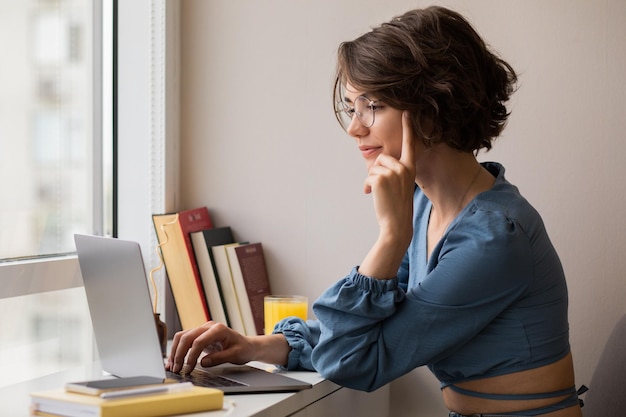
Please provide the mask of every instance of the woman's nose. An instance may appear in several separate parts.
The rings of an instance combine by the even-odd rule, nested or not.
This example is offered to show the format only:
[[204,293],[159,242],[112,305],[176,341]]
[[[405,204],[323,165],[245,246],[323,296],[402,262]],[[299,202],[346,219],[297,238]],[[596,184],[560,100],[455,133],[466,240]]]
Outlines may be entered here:
[[368,128],[363,125],[363,124],[358,117],[354,116],[353,116],[346,130],[346,131],[349,135],[353,137],[357,137],[364,136],[367,132]]

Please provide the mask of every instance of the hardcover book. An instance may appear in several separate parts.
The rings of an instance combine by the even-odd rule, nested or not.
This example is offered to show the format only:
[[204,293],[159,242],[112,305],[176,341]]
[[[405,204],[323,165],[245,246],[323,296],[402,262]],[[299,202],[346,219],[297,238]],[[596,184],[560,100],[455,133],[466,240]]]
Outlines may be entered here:
[[245,336],[246,332],[232,277],[231,266],[227,252],[227,248],[241,245],[237,242],[229,244],[213,246],[211,249],[213,254],[220,284],[231,328]]
[[231,266],[232,277],[245,329],[247,335],[260,335],[264,334],[264,297],[271,294],[269,281],[262,243],[252,243],[228,248],[229,261]]
[[213,321],[217,321],[230,326],[225,300],[219,279],[218,272],[213,253],[211,248],[220,245],[234,243],[233,235],[230,226],[214,228],[191,233],[191,237],[200,275],[203,285],[206,299],[208,303],[210,316]]
[[207,207],[202,207],[169,214],[156,214],[152,216],[160,248],[173,296],[183,329],[190,329],[201,325],[210,319],[208,307],[194,252],[190,234],[204,229],[212,228],[212,224]]

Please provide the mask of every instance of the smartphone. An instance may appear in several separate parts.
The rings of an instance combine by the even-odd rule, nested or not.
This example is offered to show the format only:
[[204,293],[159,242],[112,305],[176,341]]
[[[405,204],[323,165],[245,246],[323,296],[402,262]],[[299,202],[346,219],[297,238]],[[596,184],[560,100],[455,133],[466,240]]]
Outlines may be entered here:
[[133,377],[115,378],[66,383],[65,387],[66,391],[98,396],[105,392],[118,390],[131,389],[151,386],[160,384],[173,383],[178,381],[163,378],[144,376],[135,376]]

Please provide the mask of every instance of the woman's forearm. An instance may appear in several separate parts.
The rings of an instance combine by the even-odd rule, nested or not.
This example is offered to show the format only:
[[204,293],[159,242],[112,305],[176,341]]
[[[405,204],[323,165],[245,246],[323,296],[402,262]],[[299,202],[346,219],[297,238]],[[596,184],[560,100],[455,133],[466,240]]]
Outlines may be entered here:
[[359,273],[377,279],[390,279],[396,276],[406,250],[407,245],[397,239],[389,238],[379,238],[363,260],[359,267]]

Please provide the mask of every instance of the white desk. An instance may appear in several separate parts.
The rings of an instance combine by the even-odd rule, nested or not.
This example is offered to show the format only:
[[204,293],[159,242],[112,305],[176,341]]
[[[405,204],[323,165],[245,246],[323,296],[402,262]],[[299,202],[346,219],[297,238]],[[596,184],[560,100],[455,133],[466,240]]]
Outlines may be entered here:
[[[287,372],[289,376],[311,383],[313,388],[293,393],[225,395],[224,410],[185,415],[199,417],[280,417],[284,416],[301,417],[329,417],[350,415],[361,416],[383,417],[389,415],[389,388],[384,387],[372,393],[365,393],[344,388],[322,378],[319,374],[312,372]],[[25,417],[29,416],[30,392],[62,387],[65,382],[92,379],[101,375],[97,363],[83,368],[76,368],[14,385],[0,388],[0,407],[2,416]],[[268,365],[253,362],[253,366],[264,367]]]

